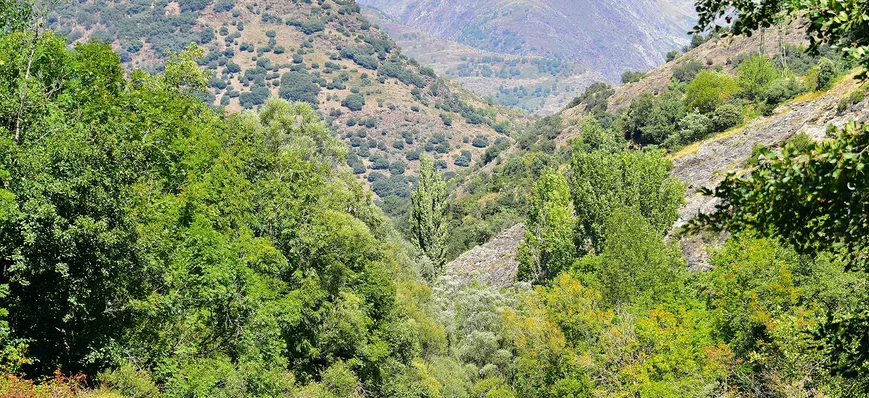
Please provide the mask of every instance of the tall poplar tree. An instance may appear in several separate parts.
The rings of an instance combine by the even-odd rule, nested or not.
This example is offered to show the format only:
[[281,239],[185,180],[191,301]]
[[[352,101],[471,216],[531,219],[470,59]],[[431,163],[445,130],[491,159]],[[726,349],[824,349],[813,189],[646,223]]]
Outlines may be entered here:
[[433,161],[429,156],[422,156],[420,160],[420,173],[418,187],[411,197],[412,204],[410,225],[413,243],[431,259],[439,272],[441,271],[445,262],[446,235],[445,210],[446,186],[441,176],[435,172]]

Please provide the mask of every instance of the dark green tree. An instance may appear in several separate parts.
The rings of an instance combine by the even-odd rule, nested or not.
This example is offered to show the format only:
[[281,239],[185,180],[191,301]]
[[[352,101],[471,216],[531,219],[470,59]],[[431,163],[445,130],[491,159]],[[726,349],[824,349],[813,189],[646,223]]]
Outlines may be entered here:
[[412,207],[410,219],[412,242],[441,270],[445,262],[446,218],[445,211],[446,187],[442,178],[436,171],[432,159],[427,156],[421,156],[420,161],[419,182],[416,190],[411,196]]

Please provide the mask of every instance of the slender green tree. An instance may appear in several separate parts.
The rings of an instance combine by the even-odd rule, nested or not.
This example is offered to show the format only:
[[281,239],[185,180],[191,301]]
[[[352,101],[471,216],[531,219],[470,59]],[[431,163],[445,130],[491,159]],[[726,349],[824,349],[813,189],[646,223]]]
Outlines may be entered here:
[[575,246],[573,242],[573,209],[567,179],[556,170],[548,169],[543,171],[540,178],[533,187],[528,218],[524,240],[519,247],[519,279],[535,282],[545,282],[569,267],[575,256]]
[[428,256],[439,270],[443,267],[445,260],[445,248],[446,234],[445,211],[446,186],[441,176],[435,172],[433,161],[429,156],[422,156],[420,160],[420,173],[418,187],[411,197],[412,205],[410,221],[412,238],[413,243]]

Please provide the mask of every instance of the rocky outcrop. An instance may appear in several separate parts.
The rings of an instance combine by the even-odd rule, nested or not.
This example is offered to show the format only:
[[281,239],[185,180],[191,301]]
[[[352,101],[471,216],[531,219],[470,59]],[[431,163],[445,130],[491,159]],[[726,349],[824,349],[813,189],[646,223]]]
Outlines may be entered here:
[[[797,133],[804,132],[818,141],[825,137],[827,125],[832,124],[840,127],[850,120],[869,121],[869,101],[864,100],[839,113],[837,108],[842,98],[857,88],[859,83],[848,77],[833,89],[820,95],[812,94],[780,106],[772,116],[755,119],[742,128],[733,130],[692,145],[673,155],[672,159],[674,163],[673,175],[683,181],[687,187],[685,202],[675,227],[681,226],[699,214],[713,211],[717,203],[714,198],[701,195],[697,192],[700,188],[714,188],[729,172],[743,172],[754,146],[779,147]],[[682,250],[693,269],[700,270],[708,268],[709,251],[706,247],[711,241],[695,236],[681,239]],[[714,237],[712,241],[718,241],[720,237]]]
[[498,287],[510,287],[515,281],[518,267],[517,250],[524,237],[525,224],[518,224],[507,229],[487,243],[476,247],[464,253],[446,266],[446,276],[462,287],[476,280],[483,284]]

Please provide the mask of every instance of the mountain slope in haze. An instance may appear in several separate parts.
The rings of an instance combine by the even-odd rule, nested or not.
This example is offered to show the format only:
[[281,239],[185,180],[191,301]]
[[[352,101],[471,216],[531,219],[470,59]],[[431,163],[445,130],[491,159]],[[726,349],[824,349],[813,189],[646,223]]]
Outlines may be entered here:
[[313,104],[350,148],[348,163],[356,174],[367,179],[380,197],[409,195],[412,170],[417,168],[420,154],[430,152],[440,168],[447,171],[459,171],[480,160],[488,147],[509,142],[510,123],[523,120],[523,115],[490,105],[405,56],[389,37],[366,20],[356,2],[343,0],[295,1],[205,0],[124,0],[112,2],[87,0],[56,5],[50,16],[51,26],[75,41],[94,39],[112,43],[127,67],[153,70],[169,52],[179,52],[193,42],[204,48],[205,56],[197,62],[212,74],[208,100],[230,110],[255,109],[270,95]]
[[360,4],[376,8],[406,25],[424,31],[438,38],[456,41],[476,48],[505,54],[546,56],[573,62],[605,75],[612,82],[616,82],[624,70],[647,70],[660,64],[666,52],[687,44],[689,40],[687,33],[695,22],[693,2],[689,0],[635,0],[615,2],[602,2],[591,0],[489,0],[470,2],[455,0],[361,0]]
[[514,55],[488,51],[457,42],[432,36],[427,33],[404,24],[381,11],[371,7],[363,7],[362,11],[366,18],[389,34],[401,48],[402,52],[434,70],[439,75],[460,82],[465,88],[491,98],[500,104],[541,115],[550,115],[561,110],[586,87],[596,81],[603,81],[607,79],[603,74],[573,62],[556,58],[531,55]]

